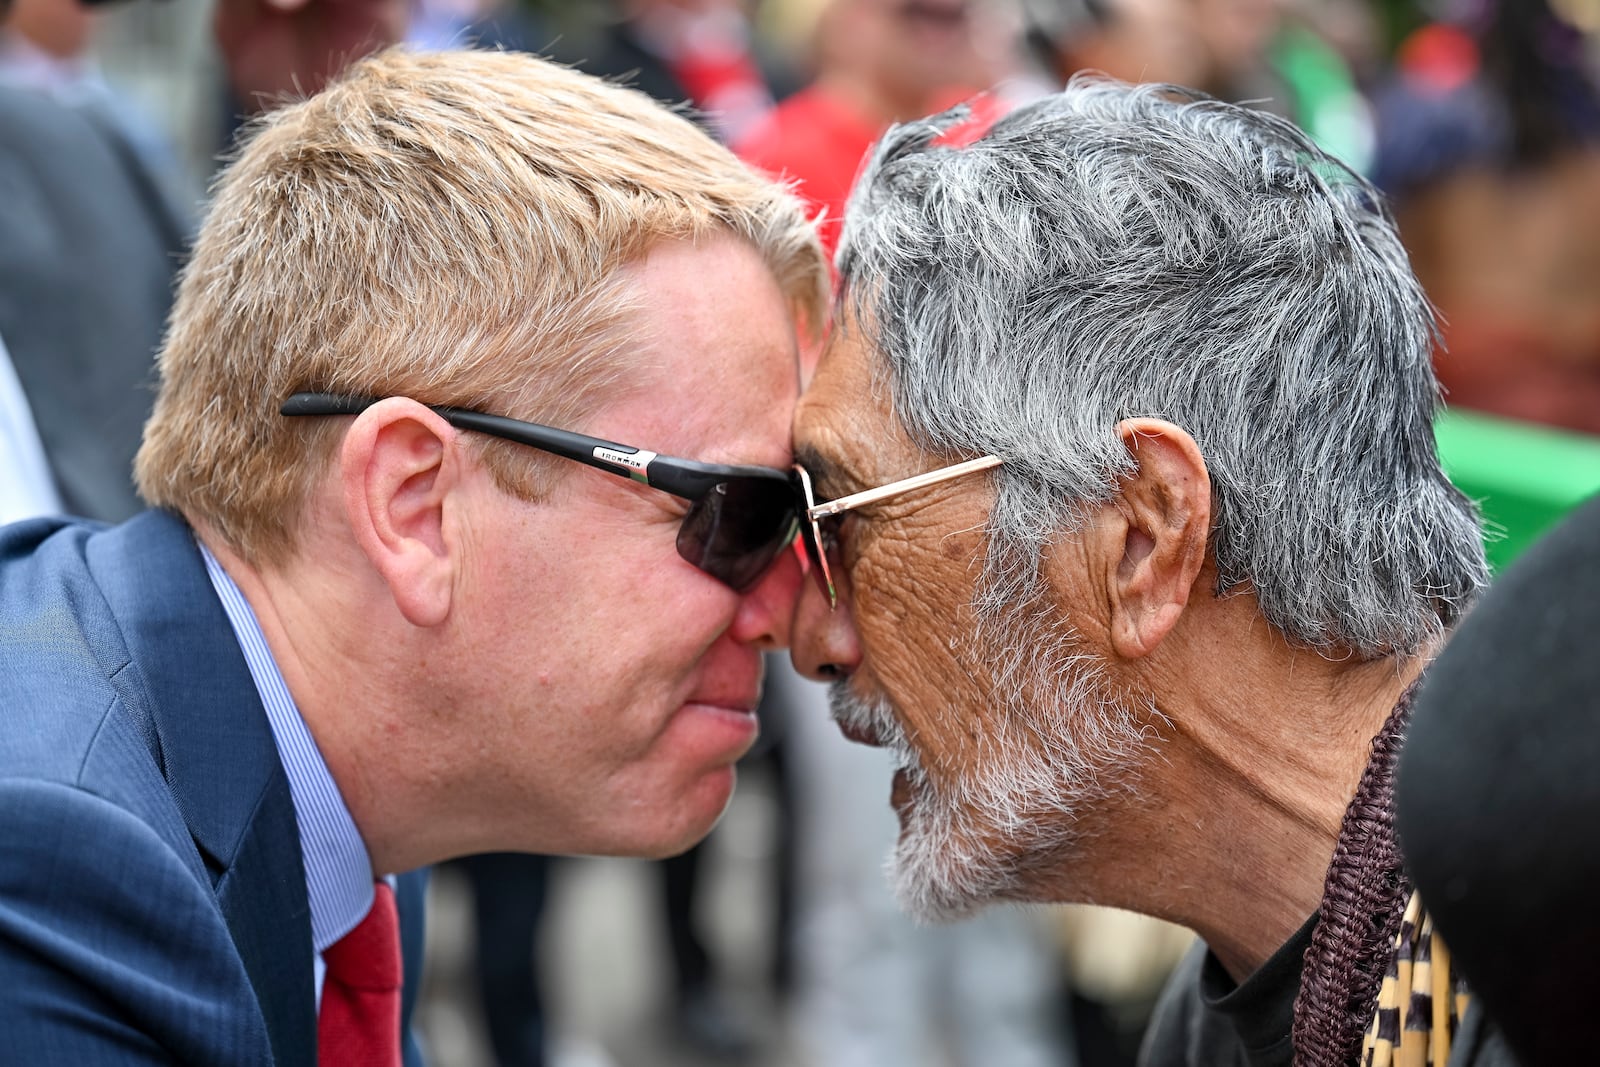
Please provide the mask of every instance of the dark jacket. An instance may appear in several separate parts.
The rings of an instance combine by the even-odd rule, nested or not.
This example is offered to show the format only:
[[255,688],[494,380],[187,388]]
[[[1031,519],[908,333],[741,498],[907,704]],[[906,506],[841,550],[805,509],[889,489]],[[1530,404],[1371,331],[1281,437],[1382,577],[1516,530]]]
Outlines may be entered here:
[[[86,1067],[99,1064],[307,1065],[316,1063],[316,1019],[310,918],[294,808],[264,708],[188,526],[170,513],[149,512],[115,528],[43,519],[0,528],[0,869],[0,1032],[17,1063]],[[413,874],[398,887],[408,982],[401,1026],[408,1026],[421,948],[421,879]]]

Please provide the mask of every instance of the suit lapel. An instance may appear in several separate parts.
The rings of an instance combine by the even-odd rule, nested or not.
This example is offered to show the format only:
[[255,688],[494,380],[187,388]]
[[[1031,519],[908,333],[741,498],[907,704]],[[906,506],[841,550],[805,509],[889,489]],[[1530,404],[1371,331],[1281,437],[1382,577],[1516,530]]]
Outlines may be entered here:
[[225,917],[260,1004],[277,1063],[315,1063],[316,1027],[310,918],[297,827],[287,781],[255,685],[187,525],[170,513],[152,512],[89,539],[87,560],[120,626],[129,653],[148,693],[156,742],[167,782],[210,872]]

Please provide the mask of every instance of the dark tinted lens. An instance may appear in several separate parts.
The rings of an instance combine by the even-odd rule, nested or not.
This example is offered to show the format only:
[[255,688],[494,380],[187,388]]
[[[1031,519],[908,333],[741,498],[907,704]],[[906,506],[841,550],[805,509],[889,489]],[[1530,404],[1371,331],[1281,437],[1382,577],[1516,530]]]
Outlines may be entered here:
[[792,542],[798,523],[794,493],[789,483],[777,478],[736,478],[719,484],[692,505],[677,537],[677,548],[682,557],[741,593],[756,583],[766,572],[782,550]]

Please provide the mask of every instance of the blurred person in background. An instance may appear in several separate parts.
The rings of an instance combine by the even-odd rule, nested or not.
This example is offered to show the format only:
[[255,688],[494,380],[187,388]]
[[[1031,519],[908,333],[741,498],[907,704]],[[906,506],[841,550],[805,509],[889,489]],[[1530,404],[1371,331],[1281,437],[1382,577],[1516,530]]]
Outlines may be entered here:
[[1381,75],[1387,56],[1382,24],[1374,4],[1368,0],[1290,0],[1288,10],[1290,21],[1315,34],[1338,58],[1363,94],[1371,91]]
[[1193,25],[1204,69],[1191,85],[1220,99],[1244,103],[1285,116],[1307,132],[1317,144],[1360,172],[1366,172],[1371,165],[1374,133],[1370,109],[1344,57],[1318,32],[1319,23],[1336,21],[1327,9],[1348,6],[1345,0],[1191,0]]
[[1417,272],[1442,317],[1439,374],[1453,404],[1590,433],[1600,433],[1600,100],[1589,58],[1599,24],[1584,31],[1543,0],[1453,6],[1456,16],[1427,24],[1407,37],[1396,53],[1394,74],[1378,96],[1381,133],[1376,178],[1395,202],[1400,228]]
[[224,57],[228,85],[236,101],[243,106],[247,114],[258,114],[282,102],[316,93],[349,64],[388,45],[405,39],[409,25],[409,0],[218,0],[213,13],[213,33]]
[[1127,908],[1190,927],[1203,939],[1169,983],[1141,1053],[1148,1065],[1345,1065],[1420,1045],[1421,1064],[1514,1063],[1473,998],[1456,982],[1403,869],[1393,830],[1393,774],[1418,677],[1488,578],[1476,511],[1440,469],[1431,428],[1439,395],[1429,360],[1434,322],[1377,190],[1280,118],[1176,88],[1086,80],[1009,115],[963,147],[940,141],[955,116],[904,125],[886,136],[856,187],[837,258],[843,316],[796,413],[795,450],[815,497],[805,532],[819,579],[801,591],[792,656],[806,676],[832,684],[832,713],[847,738],[886,749],[899,828],[893,879],[903,907],[927,920],[959,919],[1000,901],[1089,902]]
[[[57,0],[19,0],[0,36],[0,186],[8,191],[0,212],[0,332],[44,447],[57,503],[71,514],[110,521],[125,519],[140,509],[130,470],[152,396],[153,359],[172,300],[173,275],[183,260],[192,230],[192,198],[166,151],[95,76],[88,54],[94,15]],[[264,100],[296,85],[314,85],[335,65],[395,38],[397,0],[219,0],[214,18],[232,82],[250,99]]]
[[1056,91],[1076,73],[1090,69],[1127,82],[1161,82],[1189,85],[1198,83],[1205,73],[1205,59],[1195,38],[1193,0],[1026,0],[1024,7],[1028,22],[1027,40],[1041,68]]
[[4,344],[0,340],[0,470],[7,473],[0,481],[0,525],[26,518],[60,513],[61,503],[49,470],[29,405]]
[[85,55],[93,16],[56,0],[25,0],[0,27],[0,184],[7,192],[0,210],[0,333],[41,437],[57,502],[74,513],[107,520],[126,518],[139,508],[130,472],[148,402],[152,361],[171,299],[171,282],[191,230],[188,209],[173,185],[107,104],[107,92],[90,90]]
[[597,33],[554,42],[554,55],[591,74],[617,79],[669,105],[688,104],[691,116],[723,143],[736,143],[767,115],[777,99],[792,90],[791,76],[782,64],[758,45],[744,0],[615,0]]
[[518,51],[538,52],[550,45],[551,35],[540,19],[513,0],[412,0],[407,40],[416,47],[431,49],[459,47],[472,47]]
[[472,898],[472,969],[488,1044],[498,1067],[542,1067],[554,1058],[541,969],[541,930],[555,857],[519,852],[487,852],[462,857],[451,862],[468,880]]
[[[31,517],[58,513],[61,507],[60,497],[46,459],[31,409],[2,336],[0,336],[0,470],[7,473],[0,481],[0,525]],[[7,20],[14,14],[12,0],[0,0],[0,54],[6,50],[8,34],[16,31],[17,22]],[[0,94],[0,108],[6,99]]]
[[43,89],[71,86],[92,76],[92,61],[89,53],[96,17],[91,9],[75,0],[13,0],[10,14],[0,29],[0,78],[12,84],[26,84]]
[[1195,87],[1221,99],[1250,104],[1291,118],[1322,146],[1359,170],[1367,169],[1372,155],[1372,119],[1351,61],[1359,57],[1363,70],[1373,64],[1371,20],[1359,0],[1026,0],[1030,43],[1042,69],[1052,75],[1057,89],[1077,72],[1094,71],[1128,82],[1165,82]]
[[762,653],[785,643],[797,582],[788,415],[798,388],[796,325],[822,316],[827,270],[799,203],[647,98],[526,56],[470,52],[424,55],[393,51],[360,62],[323,93],[267,116],[223,176],[185,272],[160,359],[161,384],[136,467],[150,510],[117,527],[42,518],[0,530],[0,807],[0,1027],[14,1053],[32,1063],[399,1063],[420,941],[419,882],[402,871],[488,849],[666,856],[703,837],[729,800],[735,762],[754,740]]
[[1288,5],[1287,0],[1187,0],[1191,10],[1189,24],[1204,62],[1199,82],[1193,86],[1221,99],[1262,101],[1279,110],[1287,109],[1283,83],[1270,65],[1269,50],[1281,29]]
[[171,144],[153,123],[104,80],[93,51],[103,11],[76,0],[19,0],[9,19],[0,25],[0,83],[42,92],[83,113],[113,137],[122,150],[134,156],[129,165],[148,187],[153,210],[167,226],[187,240],[198,196],[181,169]]
[[789,16],[790,30],[809,42],[815,75],[809,85],[782,102],[761,124],[733,146],[751,164],[793,182],[797,191],[821,212],[820,230],[826,248],[833,248],[851,184],[869,147],[892,123],[925,116],[989,88],[1011,71],[1012,55],[1007,23],[993,24],[994,5],[983,0],[792,0],[801,10]]

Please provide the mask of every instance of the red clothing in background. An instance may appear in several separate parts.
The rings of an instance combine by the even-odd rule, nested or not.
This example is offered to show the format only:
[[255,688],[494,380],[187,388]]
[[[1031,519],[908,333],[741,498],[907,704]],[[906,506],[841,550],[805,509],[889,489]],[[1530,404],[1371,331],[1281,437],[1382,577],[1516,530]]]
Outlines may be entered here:
[[[836,249],[848,195],[871,147],[888,127],[860,114],[846,102],[814,85],[784,100],[745,138],[733,145],[737,154],[749,164],[771,175],[795,182],[796,190],[809,204],[826,212],[818,229],[825,251],[831,257]],[[979,138],[1005,110],[1005,102],[991,94],[973,95],[973,89],[952,89],[930,113],[964,102],[971,110],[971,117],[941,136],[937,143],[958,147]]]
[[884,129],[815,85],[784,100],[750,134],[733,147],[748,164],[775,176],[795,183],[796,191],[811,205],[826,213],[818,229],[829,257],[835,251],[847,197],[866,153]]

